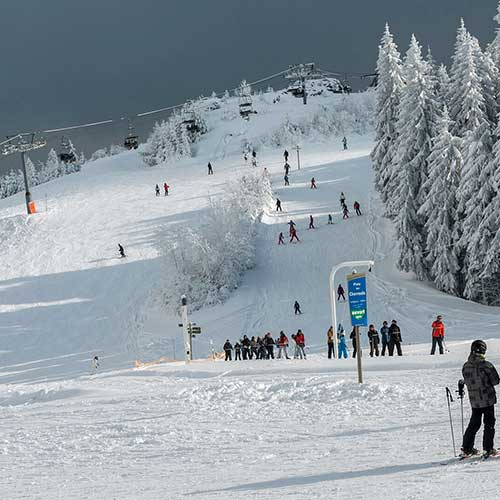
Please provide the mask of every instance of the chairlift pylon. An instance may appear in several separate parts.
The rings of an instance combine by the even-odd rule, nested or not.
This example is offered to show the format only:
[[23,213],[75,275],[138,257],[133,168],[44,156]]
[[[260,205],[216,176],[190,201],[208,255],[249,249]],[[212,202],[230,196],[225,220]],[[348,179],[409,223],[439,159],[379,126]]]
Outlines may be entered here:
[[138,148],[139,142],[139,136],[134,133],[134,129],[132,121],[129,117],[128,119],[128,134],[126,138],[124,140],[124,147],[129,150],[136,149]]

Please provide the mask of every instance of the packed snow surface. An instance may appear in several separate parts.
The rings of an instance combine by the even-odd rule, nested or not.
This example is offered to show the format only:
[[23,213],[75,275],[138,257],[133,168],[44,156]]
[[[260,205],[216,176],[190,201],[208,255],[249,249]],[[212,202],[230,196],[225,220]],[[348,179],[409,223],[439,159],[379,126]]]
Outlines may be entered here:
[[[306,107],[290,96],[265,106],[248,123],[238,119],[214,121],[198,146],[197,157],[164,167],[146,168],[135,151],[89,163],[81,172],[33,189],[40,213],[26,218],[22,193],[0,201],[0,454],[2,499],[134,499],[161,498],[240,499],[314,498],[421,499],[487,497],[500,486],[497,462],[454,463],[444,388],[455,387],[472,338],[498,339],[499,310],[444,295],[396,270],[393,230],[373,189],[369,152],[373,144],[370,135],[349,135],[349,151],[342,151],[341,136],[326,141],[315,137],[300,142],[301,170],[297,168],[295,144],[259,148],[257,169],[242,161],[242,141],[265,144],[261,139],[279,126],[284,116],[301,116],[330,99],[356,98],[318,96]],[[180,320],[155,301],[163,272],[158,246],[173,227],[195,227],[226,181],[255,170],[261,176],[265,166],[270,174],[275,195],[283,201],[282,214],[268,206],[257,231],[257,263],[226,303],[197,311],[192,317],[204,330],[194,341],[195,362],[188,366],[178,362],[133,369],[134,359],[182,358]],[[382,320],[398,319],[402,330],[404,358],[371,359],[364,353],[365,384],[357,385],[355,361],[332,361],[325,358],[326,330],[331,324],[328,276],[332,265],[361,258],[377,261],[368,278],[368,318],[379,328]],[[225,340],[283,330],[289,335],[300,328],[305,332],[308,360],[229,362],[206,361],[212,343],[217,351]],[[438,313],[444,316],[449,353],[431,358],[429,354],[430,324]],[[296,223],[300,243],[277,246],[277,237],[291,217]],[[283,186],[283,147],[290,151],[290,187]],[[342,221],[339,199],[343,190],[352,216]],[[90,359],[97,354],[102,362],[99,374],[90,377]],[[500,361],[498,340],[490,340],[489,355],[494,362]],[[170,184],[170,196],[155,197],[154,185]],[[349,331],[347,305],[339,303],[339,319]],[[454,402],[455,436],[460,441],[459,404]],[[293,301],[299,300],[304,314],[293,316]],[[124,244],[127,259],[118,259],[117,243]],[[361,202],[362,217],[354,216],[353,201]],[[315,217],[316,230],[307,230],[310,215]],[[214,176],[206,176],[209,159],[214,167]],[[346,269],[337,275],[345,286]],[[327,214],[333,214],[334,225],[327,225]],[[309,189],[314,175],[319,189]]]

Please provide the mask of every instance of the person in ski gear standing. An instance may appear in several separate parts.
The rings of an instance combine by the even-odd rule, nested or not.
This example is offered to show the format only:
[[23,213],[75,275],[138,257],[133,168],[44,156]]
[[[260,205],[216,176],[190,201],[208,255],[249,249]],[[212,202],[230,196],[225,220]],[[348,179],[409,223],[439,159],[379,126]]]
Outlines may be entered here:
[[341,191],[340,200],[340,204],[342,208],[346,205],[345,204],[346,198],[344,193],[342,192]]
[[368,332],[367,332],[369,340],[370,348],[370,357],[373,357],[374,355],[378,357],[379,355],[379,346],[380,340],[378,331],[377,331],[372,323],[371,325],[370,323]]
[[355,201],[353,205],[354,208],[357,215],[360,216],[362,215],[360,208],[360,205],[358,201]]
[[118,248],[120,255],[121,258],[125,258],[126,257],[123,246],[119,243],[118,244]]
[[91,364],[91,375],[95,375],[97,372],[100,365],[98,356],[97,355],[93,357]]
[[340,360],[343,356],[346,360],[348,357],[348,349],[346,339],[344,334],[341,334],[340,337],[338,345],[338,356]]
[[208,165],[208,175],[213,175],[213,168],[211,164],[211,162],[209,162]]
[[284,184],[285,186],[289,186],[289,178],[287,174],[285,174],[284,179]]
[[248,159],[248,155],[247,152],[244,152],[243,158],[244,157],[245,164],[247,164]]
[[160,196],[160,188],[158,184],[156,184],[155,188],[155,192],[157,197]]
[[252,163],[252,167],[257,167],[257,162],[255,157],[253,157],[251,163]]
[[287,223],[289,226],[289,234],[291,237],[292,233],[292,228],[295,228],[296,225],[294,221],[292,220],[291,220]]
[[463,437],[462,451],[464,456],[469,456],[477,453],[474,447],[475,437],[481,426],[481,419],[484,423],[483,448],[486,457],[498,454],[494,447],[495,423],[495,414],[494,407],[497,402],[495,387],[500,381],[499,375],[494,365],[485,359],[487,348],[486,343],[480,339],[471,343],[471,352],[467,361],[463,366],[462,373],[464,381],[468,391],[472,413],[470,421]]
[[380,330],[381,337],[382,343],[382,347],[381,356],[385,356],[386,351],[388,346],[388,339],[389,329],[387,321],[383,321],[383,325]]
[[442,356],[444,353],[443,341],[444,339],[444,325],[442,322],[442,316],[438,315],[436,319],[432,324],[432,342],[431,355],[435,355],[436,346],[439,345],[439,352]]
[[282,231],[281,233],[280,231],[278,241],[278,245],[283,245],[285,244],[284,240],[284,236]]
[[169,187],[167,183],[165,181],[163,188],[164,186],[164,196],[168,196],[169,192]]
[[331,214],[328,214],[328,225],[332,225],[333,223],[333,218]]
[[341,284],[339,284],[337,290],[337,300],[339,301],[342,299],[345,303],[345,292]]
[[254,148],[252,151],[252,156],[255,160],[257,155],[257,154]]
[[278,211],[282,212],[281,200],[278,197],[276,200],[276,211]]
[[234,346],[235,356],[235,361],[243,359],[241,357],[241,348],[242,348],[241,344],[237,341]]
[[287,161],[284,166],[285,174],[287,176],[289,175],[290,167],[290,166]]
[[244,335],[241,343],[242,347],[242,354],[243,360],[251,359],[250,354],[250,349],[251,343],[247,335]]
[[346,150],[348,149],[348,145],[347,138],[344,136],[342,141],[343,145],[343,149]]
[[332,327],[331,325],[327,332],[327,339],[328,355],[328,359],[332,359],[332,358],[334,354],[334,342],[336,341],[335,336],[333,329],[333,325]]
[[297,232],[294,226],[292,226],[290,230],[290,236],[291,234],[290,243],[292,243],[294,239],[298,242],[300,242],[300,241],[297,235]]
[[274,359],[274,348],[275,342],[270,332],[268,332],[265,337],[264,340],[265,347],[267,351],[267,358],[270,359],[268,358]]
[[401,331],[398,325],[396,320],[392,320],[391,325],[388,332],[389,338],[388,351],[389,349],[389,356],[393,356],[394,352],[394,348],[396,348],[398,356],[402,356],[402,352],[401,343],[402,342]]
[[305,348],[305,337],[301,329],[298,329],[298,330],[295,336],[296,347],[295,354],[294,358],[306,359]]
[[223,347],[223,349],[225,353],[225,361],[231,361],[232,359],[232,351],[233,347],[229,340],[230,339],[227,339]]
[[347,207],[348,206],[344,206],[343,213],[343,219],[348,219],[349,217],[349,211]]
[[317,187],[316,182],[314,177],[313,176],[311,180],[311,184],[310,188],[313,189],[317,189]]
[[357,351],[356,332],[355,327],[353,327],[351,332],[350,334],[350,338],[352,343],[353,351],[352,357],[355,358],[356,358]]
[[283,154],[285,162],[286,164],[288,161],[289,154],[287,150],[285,149],[284,153]]
[[302,314],[301,310],[300,305],[297,300],[296,302],[295,300],[294,305],[294,311],[295,315],[300,314],[298,315]]
[[314,219],[312,215],[310,215],[309,221],[309,225],[308,229],[315,229],[314,223]]
[[250,354],[249,358],[250,360],[254,358],[252,357],[255,356],[255,359],[258,359],[258,345],[255,336],[252,336],[251,340],[250,341]]
[[287,335],[282,331],[281,330],[280,335],[278,341],[278,354],[276,358],[281,359],[283,353],[287,360],[291,358],[288,355],[287,349],[289,344]]

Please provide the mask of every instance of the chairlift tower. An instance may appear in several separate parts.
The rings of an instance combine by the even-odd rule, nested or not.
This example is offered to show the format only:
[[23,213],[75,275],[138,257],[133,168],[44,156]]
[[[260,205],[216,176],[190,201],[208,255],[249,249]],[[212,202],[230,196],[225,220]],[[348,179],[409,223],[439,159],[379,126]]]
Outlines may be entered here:
[[9,138],[0,144],[1,149],[0,151],[3,156],[7,156],[17,153],[21,153],[22,167],[25,189],[25,196],[27,212],[28,215],[35,213],[32,202],[28,177],[26,167],[25,154],[29,151],[40,149],[46,145],[46,140],[41,137],[36,137],[36,133],[31,133],[29,134],[19,134]]
[[138,148],[139,144],[139,137],[135,133],[133,124],[132,119],[129,117],[127,118],[128,122],[128,134],[126,138],[124,140],[124,147],[129,150],[136,149]]
[[307,104],[307,92],[306,83],[307,79],[319,78],[323,75],[315,69],[315,63],[305,63],[307,64],[290,65],[289,68],[284,75],[284,78],[290,80],[300,80],[302,86],[302,90],[303,104]]

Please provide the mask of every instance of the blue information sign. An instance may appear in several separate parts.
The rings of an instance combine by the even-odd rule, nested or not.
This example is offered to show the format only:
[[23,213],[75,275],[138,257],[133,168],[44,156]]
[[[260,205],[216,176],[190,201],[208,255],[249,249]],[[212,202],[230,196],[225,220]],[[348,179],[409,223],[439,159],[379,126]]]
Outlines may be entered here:
[[352,326],[368,326],[367,309],[366,277],[365,274],[353,274],[347,276],[348,290],[349,304]]

